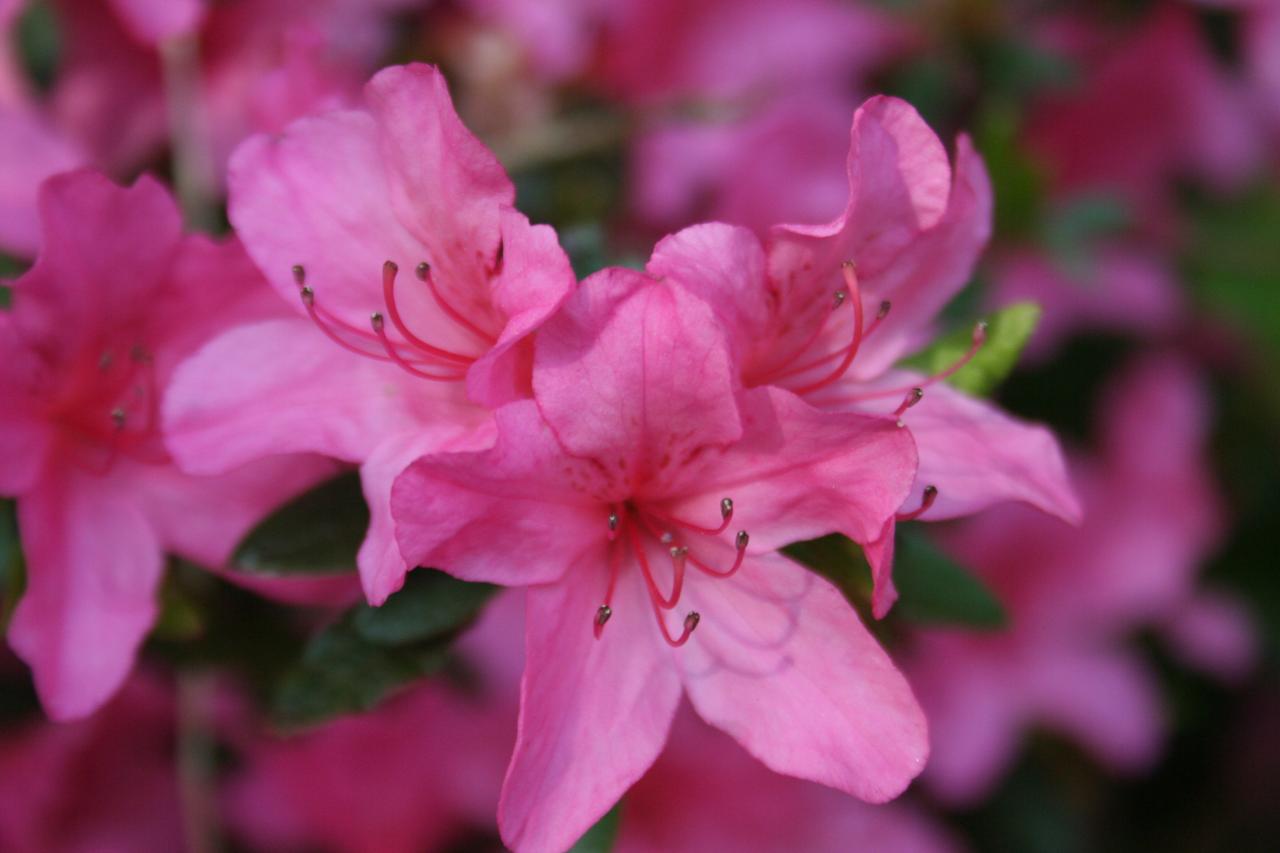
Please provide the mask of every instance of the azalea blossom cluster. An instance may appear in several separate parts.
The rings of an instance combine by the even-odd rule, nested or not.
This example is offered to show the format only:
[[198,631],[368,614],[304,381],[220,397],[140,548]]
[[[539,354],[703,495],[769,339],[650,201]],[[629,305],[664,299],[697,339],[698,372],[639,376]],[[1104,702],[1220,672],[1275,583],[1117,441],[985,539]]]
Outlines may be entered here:
[[[1029,729],[1055,730],[1115,771],[1137,773],[1159,759],[1165,727],[1160,686],[1128,639],[1153,631],[1173,656],[1230,684],[1256,665],[1256,632],[1238,597],[1200,585],[1201,564],[1226,536],[1227,511],[1205,459],[1213,423],[1202,363],[1227,347],[1182,299],[1170,260],[1188,228],[1175,177],[1227,194],[1259,174],[1276,130],[1270,7],[1231,8],[1248,31],[1240,74],[1226,73],[1201,41],[1194,5],[1162,3],[1118,37],[1084,11],[1026,15],[1028,43],[1091,69],[1086,79],[1027,104],[1016,150],[1052,164],[1023,223],[1000,224],[1011,172],[996,110],[974,123],[990,164],[968,133],[941,137],[907,98],[869,94],[876,72],[931,52],[927,27],[866,3],[473,0],[434,10],[412,1],[61,2],[62,65],[51,83],[35,79],[15,47],[32,9],[0,0],[0,248],[18,260],[0,315],[0,494],[12,501],[20,582],[4,589],[5,679],[27,679],[49,723],[0,733],[0,848],[22,850],[215,848],[224,835],[253,849],[428,850],[501,844],[518,851],[561,851],[603,832],[616,850],[955,850],[963,845],[915,800],[895,802],[919,776],[932,802],[970,809],[1000,785]],[[1091,438],[1063,450],[1053,430],[986,398],[1024,349],[1031,366],[1052,364],[1071,339],[1104,329],[1140,342],[1090,402]],[[541,223],[521,162],[591,155],[593,145],[619,146],[628,180],[626,239],[637,252],[582,267],[578,228]],[[355,508],[360,544],[334,565],[313,549],[287,571],[256,571],[253,543],[338,536]],[[305,722],[350,714],[288,738],[273,732],[254,673]],[[560,91],[575,84],[612,105],[597,127],[560,114]],[[412,20],[439,40],[435,61],[385,64]],[[249,652],[230,654],[215,639],[222,618]],[[357,480],[360,498],[316,499]],[[282,677],[270,659],[300,646]]]

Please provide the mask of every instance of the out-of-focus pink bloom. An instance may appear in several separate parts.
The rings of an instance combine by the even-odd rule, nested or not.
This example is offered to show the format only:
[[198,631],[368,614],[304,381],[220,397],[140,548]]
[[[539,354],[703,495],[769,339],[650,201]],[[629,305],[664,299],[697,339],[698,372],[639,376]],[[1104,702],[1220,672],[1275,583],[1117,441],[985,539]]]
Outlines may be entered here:
[[[998,635],[932,630],[918,636],[908,669],[929,715],[934,749],[924,779],[949,801],[973,802],[991,788],[1013,758],[1023,730],[1043,724],[1078,741],[1102,761],[1117,770],[1140,770],[1157,755],[1163,724],[1157,687],[1141,658],[1123,644],[1125,635],[1141,626],[1160,627],[1176,620],[1187,657],[1207,661],[1229,674],[1247,663],[1251,643],[1239,640],[1247,625],[1222,626],[1222,608],[1194,591],[1197,569],[1219,534],[1219,507],[1203,458],[1209,407],[1195,374],[1176,358],[1152,357],[1131,369],[1113,388],[1103,407],[1100,454],[1074,467],[1086,510],[1083,526],[1076,530],[1016,506],[987,512],[948,532],[943,541],[950,551],[985,578],[1006,605],[1012,624]],[[1214,607],[1213,626],[1188,622],[1205,617],[1204,607]]]
[[[718,224],[694,226],[661,241],[646,268],[651,274],[677,283],[705,301],[726,326],[745,386],[787,388],[826,411],[859,411],[904,417],[919,446],[920,468],[913,495],[933,520],[966,514],[1001,500],[1022,500],[1068,519],[1079,515],[1056,441],[1046,429],[1015,421],[988,404],[961,394],[932,379],[890,368],[929,339],[937,313],[965,283],[990,233],[992,192],[984,169],[967,138],[960,138],[954,174],[940,141],[907,103],[888,97],[869,100],[854,117],[847,169],[845,211],[825,226],[775,226],[764,245],[749,230]],[[868,552],[876,573],[875,611],[882,615],[896,597],[888,573],[894,521],[890,518],[882,535]]]
[[116,697],[92,718],[69,724],[54,724],[42,721],[20,724],[0,732],[0,847],[9,853],[105,853],[109,851],[182,850],[183,840],[174,748],[173,699],[159,683],[140,674],[131,678]]
[[630,790],[622,806],[620,827],[614,849],[621,853],[696,853],[724,849],[754,853],[788,850],[836,853],[855,849],[885,853],[944,853],[958,849],[951,839],[923,815],[903,804],[870,805],[851,800],[839,792],[770,772],[727,737],[695,719],[693,715],[683,711],[677,716],[669,743],[650,771]]
[[[534,399],[513,402],[496,411],[497,439],[489,451],[427,455],[400,475],[392,491],[392,507],[401,551],[410,565],[433,565],[466,579],[529,587],[520,733],[504,789],[499,819],[505,841],[520,850],[563,849],[600,817],[658,756],[682,693],[706,720],[728,732],[768,766],[879,802],[896,796],[922,766],[926,747],[922,721],[906,684],[841,595],[825,581],[774,552],[783,544],[839,530],[860,543],[872,540],[907,495],[915,469],[911,436],[887,417],[821,413],[783,390],[762,387],[739,395],[735,366],[717,320],[706,305],[674,285],[631,270],[610,268],[587,280],[539,334],[533,370]],[[668,624],[675,608],[690,607],[676,629]]]
[[1190,10],[1163,3],[1136,31],[1103,35],[1082,20],[1067,51],[1076,61],[1084,77],[1081,85],[1056,97],[1044,97],[1031,117],[1028,143],[1043,158],[1059,189],[1067,192],[1100,190],[1120,193],[1143,211],[1161,211],[1173,179],[1188,174],[1219,186],[1232,185],[1249,176],[1259,163],[1261,150],[1257,124],[1243,87],[1217,66]]
[[1042,310],[1041,319],[1024,353],[1028,359],[1043,359],[1075,333],[1094,331],[1119,331],[1154,337],[1171,331],[1182,317],[1184,309],[1180,292],[1168,264],[1154,253],[1132,246],[1118,244],[1100,247],[1075,270],[1043,254],[1025,251],[1000,258],[994,271],[990,303],[997,308],[1023,301],[1037,302]]
[[240,537],[272,507],[333,469],[318,459],[281,458],[211,479],[185,476],[172,465],[159,428],[160,401],[176,362],[229,325],[269,315],[276,307],[260,297],[266,288],[238,244],[182,236],[179,212],[162,186],[147,177],[125,190],[92,173],[74,172],[48,180],[40,192],[43,250],[34,267],[14,283],[13,309],[0,314],[0,455],[0,493],[15,497],[29,580],[8,632],[12,647],[34,670],[37,688],[50,715],[61,720],[88,714],[116,690],[130,670],[136,648],[153,622],[165,550],[209,566],[223,563]]
[[215,341],[181,369],[165,413],[174,454],[190,471],[217,472],[268,455],[309,450],[360,464],[373,522],[358,559],[366,594],[376,604],[399,588],[409,567],[396,550],[389,511],[390,483],[409,462],[428,451],[486,445],[492,433],[471,434],[489,415],[467,398],[490,406],[529,393],[532,334],[573,289],[576,280],[551,228],[532,225],[510,206],[515,191],[498,161],[468,132],[455,114],[442,75],[426,65],[380,71],[365,89],[366,108],[300,120],[279,137],[254,137],[237,152],[231,175],[231,217],[251,254],[279,293],[297,308],[295,317],[240,327]]
[[446,682],[422,685],[368,713],[339,720],[304,734],[278,739],[261,733],[241,745],[241,768],[230,780],[225,805],[231,827],[258,850],[324,849],[340,853],[413,853],[444,848],[447,842],[471,829],[492,827],[505,763],[514,734],[514,713],[485,694],[468,695]]
[[194,31],[205,12],[205,0],[107,0],[116,15],[134,37],[140,41],[157,45],[167,39],[190,33]]

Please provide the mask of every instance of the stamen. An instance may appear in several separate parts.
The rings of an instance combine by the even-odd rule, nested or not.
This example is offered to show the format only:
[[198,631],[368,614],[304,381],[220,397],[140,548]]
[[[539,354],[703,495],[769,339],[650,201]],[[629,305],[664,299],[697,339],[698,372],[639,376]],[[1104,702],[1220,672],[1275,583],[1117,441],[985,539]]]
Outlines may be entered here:
[[664,597],[658,588],[643,545],[635,525],[628,525],[628,532],[631,546],[649,591],[651,599],[656,606],[665,609],[671,609],[678,603],[684,582],[684,559],[677,560],[673,558],[673,570],[674,574],[671,595]]
[[893,414],[895,417],[899,417],[922,400],[924,393],[923,388],[916,386],[911,389]]
[[735,574],[743,565],[749,538],[747,531],[741,529],[735,537],[735,547],[737,552],[734,563],[726,570],[713,569],[692,555],[688,555],[688,561],[704,573],[719,578],[728,578]]
[[358,355],[380,361],[392,361],[392,359],[379,353],[366,350],[346,340],[335,329],[341,328],[345,331],[355,332],[349,329],[345,324],[330,316],[317,305],[313,289],[309,286],[303,285],[300,291],[300,297],[307,311],[310,318],[323,333],[331,340],[343,348]]
[[118,407],[111,410],[110,415],[115,430],[119,431],[123,430],[126,424],[126,413],[124,409]]
[[844,351],[844,357],[833,371],[819,380],[794,389],[795,393],[802,395],[826,386],[836,381],[845,374],[855,359],[864,336],[864,315],[860,287],[853,262],[848,260],[842,264],[842,272],[852,298],[855,316],[853,338]]
[[426,379],[438,381],[460,381],[466,374],[457,373],[437,374],[424,371],[411,364],[401,356],[386,334],[384,320],[382,314],[375,311],[370,318],[372,328],[390,358],[395,364],[411,374]]
[[496,344],[496,338],[479,327],[463,314],[453,307],[451,303],[445,299],[437,286],[429,264],[425,261],[418,264],[415,270],[415,276],[426,284],[437,304],[446,315],[484,341],[491,345]]
[[613,611],[609,605],[600,605],[597,611],[593,624],[593,631],[596,639],[600,639],[604,625],[608,622],[612,615]]
[[613,542],[616,538],[620,521],[619,514],[615,511],[611,511],[608,518],[608,541]]
[[401,318],[395,298],[395,281],[399,267],[392,261],[388,260],[383,265],[383,294],[387,310],[387,315],[398,332],[412,345],[437,358],[464,364],[475,362],[475,358],[440,348],[427,342],[413,333]]
[[937,497],[938,490],[934,485],[929,485],[923,490],[921,506],[915,510],[904,513],[900,513],[896,515],[896,521],[901,522],[911,521],[917,519],[933,505]]
[[864,333],[864,338],[869,337],[880,325],[890,313],[893,304],[890,301],[886,300],[881,302],[876,315],[873,321]]
[[911,391],[916,387],[923,388],[949,378],[970,362],[986,342],[988,325],[985,321],[981,321],[974,326],[971,345],[964,355],[944,370],[921,381],[915,386],[903,386],[878,390],[842,399],[848,402],[858,402],[906,393]]
[[[718,535],[724,532],[731,522],[733,511],[733,500],[725,497],[720,503],[720,510],[722,517],[722,522],[718,527],[712,528],[699,525],[650,509],[645,509],[645,513],[662,522],[704,535]],[[659,536],[666,543],[672,540]],[[670,536],[669,532],[663,536]]]

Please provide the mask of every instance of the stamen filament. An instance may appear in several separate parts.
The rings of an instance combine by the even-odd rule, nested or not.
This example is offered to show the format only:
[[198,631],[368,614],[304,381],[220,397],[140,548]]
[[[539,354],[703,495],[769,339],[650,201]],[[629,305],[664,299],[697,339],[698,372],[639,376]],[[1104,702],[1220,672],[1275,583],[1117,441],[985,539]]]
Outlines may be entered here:
[[859,284],[854,266],[851,261],[846,261],[842,266],[842,272],[849,289],[849,295],[853,303],[854,313],[854,330],[851,342],[844,350],[844,357],[834,370],[820,380],[793,389],[795,393],[802,395],[826,386],[836,381],[845,374],[855,359],[864,337],[864,312]]
[[384,263],[383,272],[383,293],[389,319],[402,336],[415,347],[438,358],[463,364],[469,364],[475,361],[475,358],[457,353],[432,345],[410,331],[400,316],[395,299],[395,281],[399,266],[389,260]]
[[[729,498],[724,498],[721,502],[722,523],[716,528],[705,527],[660,512],[651,508],[646,508],[643,512],[662,522],[704,535],[718,535],[726,531],[732,521],[733,513],[733,501]],[[655,531],[654,535],[661,537],[659,533]]]
[[746,531],[739,531],[735,540],[735,547],[737,551],[734,563],[726,570],[720,570],[714,569],[699,560],[692,554],[688,555],[688,561],[704,573],[719,578],[728,578],[735,574],[742,566],[744,562],[746,548],[749,540],[749,536]]
[[915,520],[925,513],[934,503],[937,497],[938,489],[934,485],[929,485],[923,490],[921,506],[911,512],[900,513],[895,516],[896,521],[903,522]]
[[444,298],[435,281],[429,263],[421,262],[415,269],[416,276],[426,284],[438,305],[449,317],[490,345],[496,344],[496,338],[479,327],[463,314],[456,309]]
[[671,593],[669,597],[664,597],[658,588],[643,545],[635,525],[628,525],[627,530],[630,543],[649,591],[651,599],[657,607],[664,609],[672,609],[678,603],[684,580],[684,560],[673,560],[674,579]]
[[462,373],[436,374],[424,371],[411,364],[400,355],[386,334],[383,318],[380,313],[375,312],[371,317],[371,324],[373,329],[391,360],[398,366],[415,376],[435,381],[459,381],[466,376]]
[[923,388],[949,378],[969,363],[985,343],[986,339],[987,323],[983,321],[977,324],[974,329],[971,346],[963,356],[946,369],[919,382],[914,386],[903,386],[873,391],[847,398],[848,402],[858,402],[892,396],[912,391],[916,387]]

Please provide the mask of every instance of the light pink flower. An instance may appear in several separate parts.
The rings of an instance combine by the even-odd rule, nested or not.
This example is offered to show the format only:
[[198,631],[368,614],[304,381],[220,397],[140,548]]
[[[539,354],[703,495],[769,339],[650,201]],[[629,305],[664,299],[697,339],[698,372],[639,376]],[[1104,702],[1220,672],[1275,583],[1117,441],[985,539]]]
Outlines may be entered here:
[[884,853],[945,853],[959,849],[946,833],[915,809],[899,803],[871,805],[851,800],[839,792],[770,772],[727,737],[705,725],[685,711],[678,714],[667,748],[644,778],[631,789],[623,803],[615,850],[619,853],[703,853],[726,848],[743,853],[772,853],[783,850],[839,853],[856,849]]
[[29,582],[8,630],[11,646],[32,667],[45,709],[58,720],[81,716],[99,706],[125,679],[138,646],[156,617],[156,594],[166,550],[206,565],[221,565],[241,536],[273,506],[332,470],[319,460],[282,458],[210,479],[185,476],[171,464],[158,427],[161,398],[175,363],[229,324],[267,316],[274,307],[262,295],[262,281],[237,244],[182,236],[179,211],[161,186],[147,177],[125,190],[90,172],[75,172],[46,181],[40,198],[43,250],[34,267],[14,283],[13,309],[0,314],[0,458],[0,493],[15,497]]
[[1133,245],[1112,244],[1098,247],[1078,270],[1042,254],[1026,251],[1002,257],[994,267],[990,304],[1001,307],[1024,301],[1035,301],[1042,309],[1041,319],[1023,355],[1029,359],[1044,359],[1073,334],[1092,331],[1120,331],[1155,337],[1170,332],[1184,316],[1183,300],[1172,270],[1155,253]]
[[[907,517],[918,517],[922,506],[931,520],[966,514],[1001,500],[1022,500],[1068,519],[1079,514],[1056,442],[1047,430],[1012,419],[988,404],[952,390],[937,380],[893,368],[893,364],[930,339],[936,314],[966,282],[990,232],[992,192],[984,169],[967,138],[960,138],[954,174],[939,140],[907,103],[884,97],[870,100],[855,114],[847,166],[848,196],[844,212],[825,226],[775,226],[764,244],[748,230],[719,224],[693,226],[660,242],[646,268],[651,274],[676,283],[703,299],[726,326],[744,385],[785,387],[826,411],[860,411],[904,417],[919,446],[920,468]],[[867,550],[877,578],[875,611],[883,615],[895,597],[889,574],[894,518],[888,519],[882,536]],[[974,349],[981,345],[981,329],[975,332]]]
[[174,748],[173,699],[159,682],[140,673],[129,680],[114,699],[92,718],[65,725],[33,721],[6,728],[0,735],[0,847],[9,853],[100,853],[104,851],[181,850],[183,840]]
[[1252,653],[1247,626],[1195,590],[1196,573],[1219,534],[1219,507],[1203,458],[1208,404],[1192,370],[1176,359],[1152,358],[1132,368],[1111,391],[1104,405],[1099,457],[1081,460],[1074,470],[1087,509],[1083,526],[1077,530],[1017,506],[989,511],[949,532],[943,544],[994,588],[1010,613],[1011,627],[996,635],[936,630],[918,636],[908,669],[929,715],[934,748],[925,778],[938,794],[952,801],[974,802],[990,789],[1013,760],[1023,730],[1038,724],[1072,737],[1113,769],[1134,771],[1146,767],[1157,753],[1164,722],[1156,683],[1139,656],[1124,644],[1125,635],[1140,627],[1175,628],[1179,648],[1189,658],[1211,663],[1228,675],[1240,673]]
[[[432,454],[413,464],[396,480],[391,501],[401,550],[410,565],[433,565],[464,578],[529,587],[520,731],[498,816],[505,841],[520,850],[563,849],[600,817],[658,756],[682,693],[706,720],[725,730],[774,770],[823,782],[865,799],[882,802],[898,794],[922,765],[926,747],[921,718],[905,683],[836,589],[774,551],[786,543],[838,530],[863,543],[875,537],[908,493],[916,462],[911,437],[890,418],[818,412],[784,390],[764,387],[737,395],[736,368],[716,318],[705,304],[673,285],[631,270],[609,269],[587,280],[539,334],[533,372],[535,400],[516,401],[496,410],[497,442],[486,452]],[[669,610],[689,608],[673,629]]]
[[572,290],[576,280],[551,228],[532,225],[510,206],[515,191],[497,159],[465,129],[455,113],[442,76],[427,65],[387,68],[367,85],[363,110],[339,111],[299,121],[278,137],[255,136],[236,153],[231,176],[231,217],[247,248],[278,292],[295,307],[297,316],[238,328],[212,343],[181,369],[165,413],[175,455],[189,471],[216,472],[268,455],[309,450],[362,465],[363,486],[372,511],[371,529],[358,560],[369,601],[380,603],[400,586],[409,567],[396,551],[388,505],[392,480],[408,463],[429,450],[487,445],[492,434],[473,432],[489,418],[485,406],[528,395],[531,335]]

